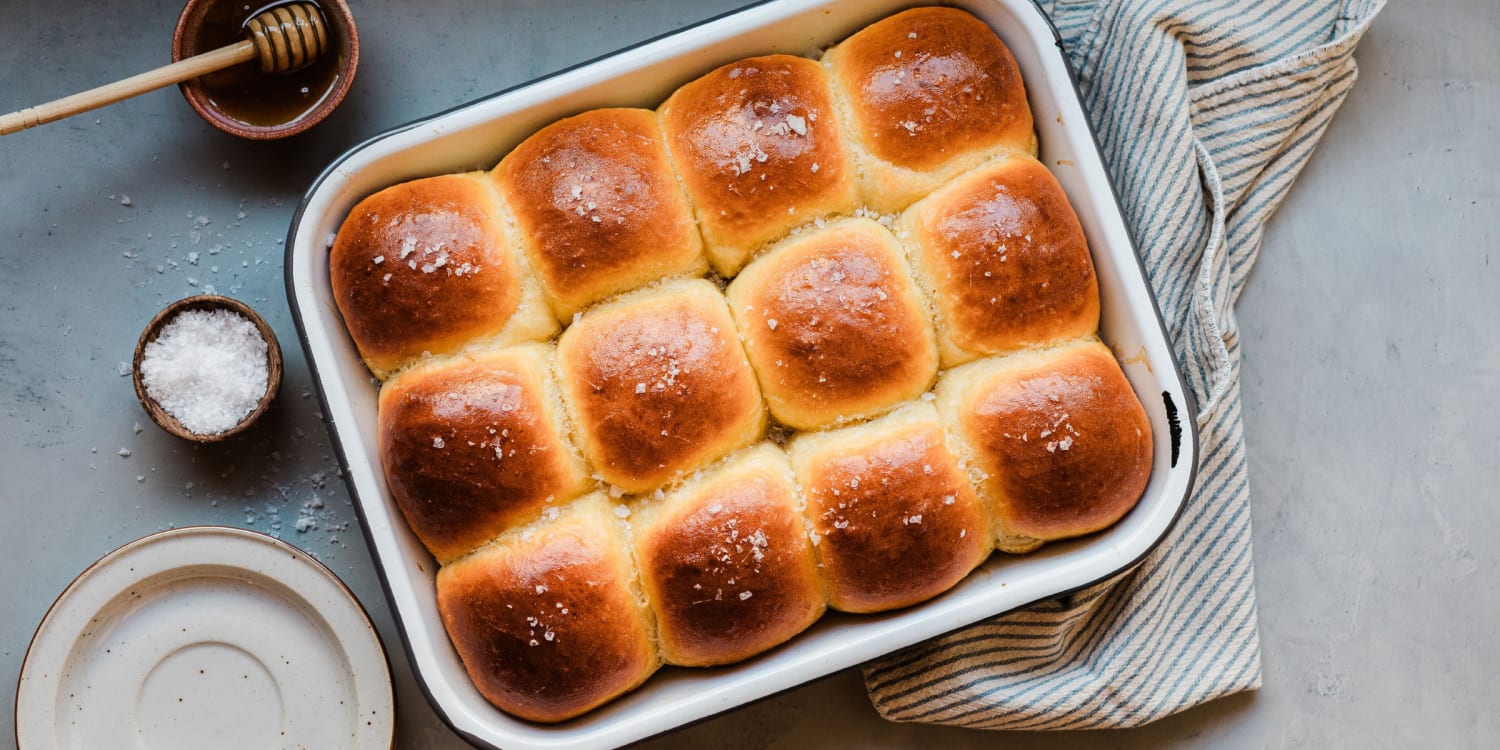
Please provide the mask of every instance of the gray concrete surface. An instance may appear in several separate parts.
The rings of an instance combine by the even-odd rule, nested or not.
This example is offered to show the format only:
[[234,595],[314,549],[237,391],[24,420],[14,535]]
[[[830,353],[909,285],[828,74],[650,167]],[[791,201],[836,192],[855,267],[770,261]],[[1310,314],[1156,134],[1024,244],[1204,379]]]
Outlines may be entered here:
[[[1358,53],[1363,77],[1275,222],[1240,307],[1265,687],[1131,731],[1025,736],[886,724],[868,707],[856,672],[841,674],[649,743],[648,747],[1234,747],[1493,747],[1500,743],[1500,592],[1495,575],[1500,521],[1500,260],[1500,179],[1500,7],[1492,0],[1392,4],[1378,20]],[[366,56],[353,91],[337,115],[302,138],[278,144],[244,144],[210,129],[170,90],[0,141],[0,743],[12,742],[13,692],[27,641],[52,600],[85,565],[119,544],[171,525],[221,523],[272,532],[318,555],[349,583],[371,611],[392,653],[401,749],[462,747],[434,717],[413,682],[332,459],[283,293],[280,243],[299,195],[322,166],[347,147],[383,129],[730,8],[732,0],[358,2]],[[221,447],[192,448],[150,426],[118,369],[143,325],[160,306],[210,287],[252,302],[275,327],[287,353],[286,381],[275,409],[252,433]],[[176,10],[172,5],[81,1],[59,14],[56,2],[5,0],[0,25],[0,110],[17,108],[161,63]],[[312,514],[317,528],[298,533],[294,524]]]

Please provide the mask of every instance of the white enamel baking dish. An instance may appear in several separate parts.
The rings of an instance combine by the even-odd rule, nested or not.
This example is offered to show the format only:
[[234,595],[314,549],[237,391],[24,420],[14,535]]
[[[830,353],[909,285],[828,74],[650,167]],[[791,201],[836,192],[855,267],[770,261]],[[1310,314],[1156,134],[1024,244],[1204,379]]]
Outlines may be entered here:
[[1102,299],[1102,335],[1115,351],[1154,424],[1155,466],[1143,499],[1123,521],[1105,532],[1020,557],[997,554],[946,595],[917,607],[877,616],[829,615],[789,644],[745,663],[711,670],[665,668],[635,692],[578,719],[550,727],[514,719],[491,707],[473,687],[445,634],[435,604],[433,560],[407,528],[382,479],[376,442],[377,390],[344,329],[329,286],[326,244],[356,201],[382,188],[415,177],[491,167],[515,144],[553,120],[587,109],[614,106],[654,107],[680,85],[723,63],[772,51],[809,55],[898,10],[923,3],[910,0],[770,0],[391,131],[352,149],[329,167],[308,192],[290,228],[285,269],[290,303],[365,532],[415,671],[434,707],[454,729],[477,745],[508,748],[599,748],[619,746],[693,722],[1032,602],[1095,582],[1134,564],[1165,536],[1192,488],[1197,460],[1197,438],[1191,408],[1160,318],[1054,31],[1042,13],[1027,0],[958,0],[952,3],[987,21],[1011,49],[1024,75],[1039,134],[1041,160],[1054,171],[1077,210],[1094,255]]

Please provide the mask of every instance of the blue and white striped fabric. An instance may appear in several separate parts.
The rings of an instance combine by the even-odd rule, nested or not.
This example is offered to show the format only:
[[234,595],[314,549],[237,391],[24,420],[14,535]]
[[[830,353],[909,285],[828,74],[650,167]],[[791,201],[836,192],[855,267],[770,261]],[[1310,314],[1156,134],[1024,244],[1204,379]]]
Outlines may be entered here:
[[1240,407],[1238,334],[1232,308],[1259,250],[1263,226],[1289,189],[1357,77],[1353,50],[1384,0],[1040,0],[1062,35],[1082,91],[1197,404],[1203,456],[1196,491],[1166,541],[1132,572],[1060,599],[1046,601],[893,655],[865,669],[866,686],[877,709],[889,720],[996,729],[1083,729],[1140,725],[1220,696],[1260,687],[1260,663],[1251,559],[1250,514]]

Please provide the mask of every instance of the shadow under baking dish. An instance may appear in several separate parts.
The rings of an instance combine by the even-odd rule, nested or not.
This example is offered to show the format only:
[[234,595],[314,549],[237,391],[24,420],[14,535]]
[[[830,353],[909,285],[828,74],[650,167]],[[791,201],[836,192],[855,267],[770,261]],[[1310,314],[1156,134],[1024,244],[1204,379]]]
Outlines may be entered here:
[[538,725],[510,717],[487,703],[470,682],[440,623],[435,600],[436,564],[404,523],[383,482],[376,441],[377,390],[343,327],[328,284],[327,246],[352,205],[375,190],[417,177],[490,167],[523,138],[561,117],[596,107],[656,106],[678,86],[721,64],[762,53],[814,53],[880,18],[922,3],[905,0],[770,0],[403,126],[367,141],[336,160],[309,189],[289,229],[285,269],[289,301],[357,511],[415,672],[430,702],[449,725],[476,745],[509,748],[612,748],[683,726],[1035,601],[1070,591],[1116,574],[1142,559],[1167,534],[1193,487],[1198,454],[1193,408],[1056,33],[1042,13],[1027,0],[961,0],[950,2],[987,22],[1010,48],[1027,83],[1040,143],[1039,159],[1052,170],[1073,203],[1092,250],[1101,293],[1101,337],[1112,347],[1151,420],[1155,444],[1152,477],[1137,507],[1118,524],[1091,537],[1052,545],[1025,556],[995,555],[951,591],[922,605],[886,614],[854,617],[832,614],[780,648],[739,664],[710,670],[664,669],[634,692],[579,718],[556,725]]

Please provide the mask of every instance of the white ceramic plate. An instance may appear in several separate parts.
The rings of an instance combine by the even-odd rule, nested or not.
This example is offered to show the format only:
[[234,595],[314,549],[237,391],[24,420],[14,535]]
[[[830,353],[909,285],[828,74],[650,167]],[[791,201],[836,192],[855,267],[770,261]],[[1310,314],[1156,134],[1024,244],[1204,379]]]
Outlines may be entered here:
[[702,719],[995,615],[1109,577],[1141,559],[1166,534],[1194,484],[1197,439],[1191,404],[1072,78],[1051,25],[1030,0],[946,0],[986,21],[1012,50],[1025,79],[1039,137],[1040,159],[1054,172],[1076,209],[1093,253],[1101,294],[1101,336],[1114,350],[1149,415],[1154,431],[1154,467],[1145,493],[1131,514],[1107,531],[1023,556],[996,555],[948,593],[922,605],[876,616],[829,615],[784,646],[737,665],[713,669],[664,668],[633,693],[577,719],[549,727],[518,720],[495,709],[476,691],[447,637],[436,608],[434,577],[438,566],[405,524],[384,483],[377,443],[377,390],[344,327],[330,289],[326,246],[355,202],[380,189],[416,177],[492,167],[513,146],[548,123],[586,109],[616,106],[655,107],[678,86],[724,63],[766,53],[813,54],[878,19],[924,2],[909,0],[770,0],[382,134],[335,160],[308,192],[288,234],[285,268],[289,300],[357,510],[419,680],[435,709],[455,730],[476,744],[507,748],[604,748],[622,745]]
[[190,527],[150,535],[111,552],[80,574],[52,606],[35,634],[22,667],[16,702],[16,736],[20,750],[138,747],[150,749],[316,748],[320,750],[390,748],[394,724],[393,701],[388,666],[379,638],[357,600],[329,569],[293,546],[259,533],[227,527]]

